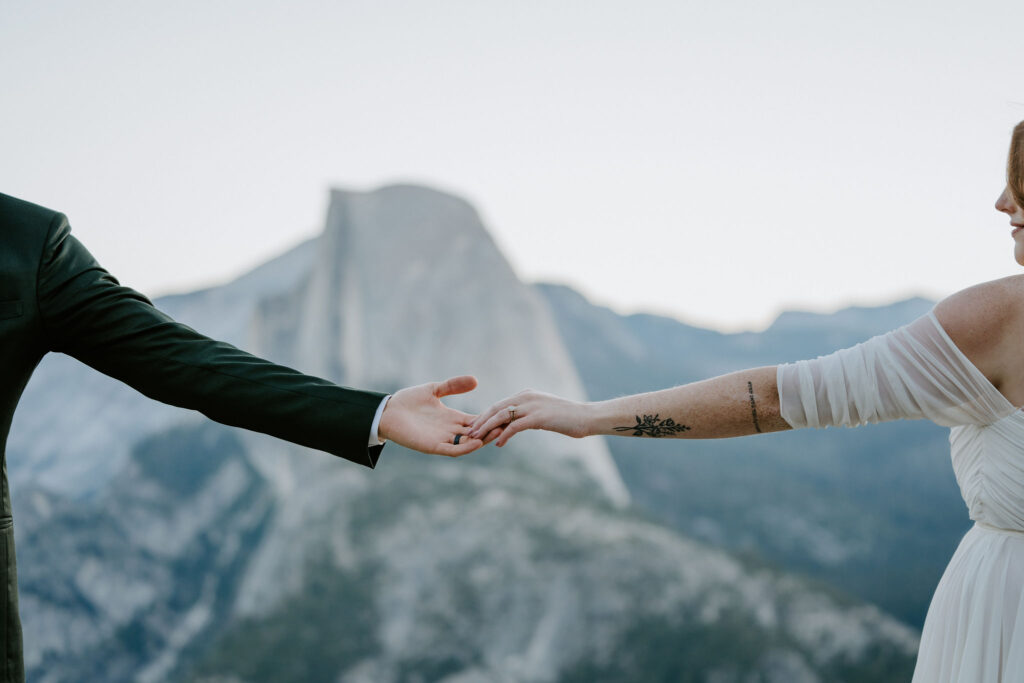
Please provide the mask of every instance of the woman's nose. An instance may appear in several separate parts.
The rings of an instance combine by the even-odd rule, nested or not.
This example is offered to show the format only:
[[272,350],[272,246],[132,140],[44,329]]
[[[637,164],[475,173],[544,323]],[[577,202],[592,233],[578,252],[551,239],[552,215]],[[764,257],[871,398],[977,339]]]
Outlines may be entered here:
[[1014,213],[1015,206],[1009,197],[1008,188],[1004,188],[1004,189],[998,198],[995,204],[995,210],[1006,213]]

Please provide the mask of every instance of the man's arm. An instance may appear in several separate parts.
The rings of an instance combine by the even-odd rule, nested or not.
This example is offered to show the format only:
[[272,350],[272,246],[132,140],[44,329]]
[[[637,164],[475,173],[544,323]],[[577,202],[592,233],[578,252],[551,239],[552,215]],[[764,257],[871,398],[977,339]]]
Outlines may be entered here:
[[[37,276],[38,305],[49,350],[64,352],[162,402],[199,411],[218,422],[268,434],[373,467],[382,447],[368,447],[369,428],[385,394],[343,387],[258,358],[225,343],[209,339],[156,309],[145,296],[119,284],[72,235],[66,219],[59,214],[50,225]],[[436,397],[418,394],[421,421],[449,428],[469,417],[443,406]],[[400,391],[391,400],[381,419],[382,437],[389,438],[384,427],[391,422],[387,413],[405,408],[401,403],[391,406]],[[472,450],[473,442],[462,443],[458,454]]]

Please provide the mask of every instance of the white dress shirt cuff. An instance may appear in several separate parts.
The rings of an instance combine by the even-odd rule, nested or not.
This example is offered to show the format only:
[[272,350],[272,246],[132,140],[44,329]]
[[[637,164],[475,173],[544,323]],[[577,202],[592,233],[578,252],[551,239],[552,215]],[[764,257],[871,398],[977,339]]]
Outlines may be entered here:
[[387,403],[392,395],[387,395],[382,400],[377,409],[371,425],[368,444],[370,447],[382,445],[387,441],[379,438],[379,426],[382,415]]

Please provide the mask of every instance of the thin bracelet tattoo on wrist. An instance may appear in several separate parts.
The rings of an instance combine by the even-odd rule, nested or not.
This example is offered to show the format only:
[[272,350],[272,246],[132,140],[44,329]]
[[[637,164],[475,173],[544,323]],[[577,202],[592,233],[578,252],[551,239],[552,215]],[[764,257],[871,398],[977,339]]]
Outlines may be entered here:
[[636,425],[614,427],[614,431],[621,432],[625,432],[632,431],[631,436],[644,436],[656,438],[664,436],[670,436],[680,432],[690,431],[691,427],[677,423],[671,418],[659,421],[659,414],[652,415],[636,416]]
[[748,381],[748,387],[749,399],[754,427],[757,433],[762,433],[758,420],[756,404],[752,382]]

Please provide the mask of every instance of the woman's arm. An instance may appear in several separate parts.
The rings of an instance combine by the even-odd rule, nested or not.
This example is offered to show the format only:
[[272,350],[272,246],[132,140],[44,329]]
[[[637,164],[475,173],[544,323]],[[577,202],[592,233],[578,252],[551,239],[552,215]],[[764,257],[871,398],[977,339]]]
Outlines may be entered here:
[[940,425],[989,424],[1024,406],[1024,358],[1019,341],[1024,338],[1024,276],[1017,276],[967,289],[939,303],[934,312],[894,331],[824,357],[784,366],[751,369],[679,387],[595,403],[578,403],[530,390],[498,402],[474,421],[471,434],[502,444],[523,429],[544,429],[579,438],[594,434],[684,438],[719,438],[805,427],[850,426],[900,419],[930,419]]
[[[537,391],[527,390],[496,403],[474,421],[470,436],[487,435],[488,441],[497,437],[496,445],[503,446],[514,434],[527,429],[543,429],[578,438],[593,435],[636,436],[654,438],[723,438],[786,430],[791,427],[780,415],[776,366],[741,371],[677,387],[598,402],[580,403]],[[510,422],[510,408],[514,408],[514,419]]]

